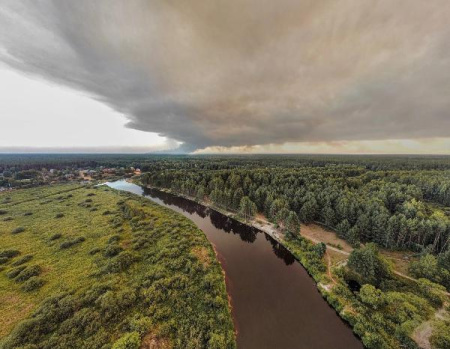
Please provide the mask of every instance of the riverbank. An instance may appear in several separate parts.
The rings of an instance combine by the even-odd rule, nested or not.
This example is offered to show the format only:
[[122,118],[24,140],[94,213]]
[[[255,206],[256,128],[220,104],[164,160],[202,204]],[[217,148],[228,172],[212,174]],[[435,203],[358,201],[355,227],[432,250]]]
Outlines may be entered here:
[[[314,279],[321,295],[352,328],[355,334],[360,337],[367,348],[390,348],[404,346],[410,348],[419,348],[411,336],[414,329],[430,319],[438,307],[444,300],[442,291],[435,284],[430,284],[425,280],[415,280],[395,271],[386,278],[387,283],[376,289],[383,299],[384,305],[380,307],[375,307],[356,290],[346,284],[352,276],[344,266],[351,249],[347,250],[342,246],[327,246],[327,255],[317,255],[317,240],[308,240],[304,237],[294,237],[282,234],[275,225],[266,221],[259,215],[254,220],[244,221],[234,213],[215,206],[207,200],[201,200],[163,188],[148,186],[159,191],[168,193],[176,197],[181,197],[223,214],[249,226],[256,228],[275,240],[282,246],[288,249],[303,266]],[[334,268],[331,262],[330,254],[340,257]],[[412,312],[408,313],[408,309],[417,309]],[[378,320],[374,322],[374,315]]]
[[[199,227],[217,249],[220,261],[227,275],[227,289],[232,300],[233,316],[236,320],[238,332],[238,347],[247,349],[278,348],[295,348],[305,340],[309,343],[308,348],[315,349],[329,348],[344,349],[362,349],[361,342],[353,334],[351,329],[329,305],[324,299],[311,278],[310,270],[316,278],[326,270],[321,258],[314,249],[314,245],[301,238],[301,247],[305,249],[300,255],[292,253],[268,234],[264,234],[259,230],[212,209],[193,201],[161,190],[147,188],[123,181],[108,184],[115,189],[132,192],[186,216]],[[322,326],[324,321],[328,324],[327,329]],[[295,261],[303,258],[300,264]]]
[[[205,200],[199,200],[190,196],[175,192],[169,189],[143,185],[139,181],[133,180],[128,180],[129,182],[137,184],[147,188],[170,194],[176,197],[180,197],[196,203],[215,211],[235,220],[240,223],[259,230],[269,236],[290,252],[305,269],[315,282],[318,290],[322,297],[351,328],[354,328],[343,310],[347,308],[345,303],[339,302],[337,297],[333,297],[332,288],[339,283],[333,278],[330,265],[325,262],[323,257],[316,254],[314,247],[317,243],[301,236],[297,238],[287,238],[273,223],[263,220],[261,216],[251,220],[246,221],[240,217],[235,213],[228,211],[214,205],[210,202]],[[336,249],[328,245],[327,248]],[[359,337],[357,333],[354,334]]]

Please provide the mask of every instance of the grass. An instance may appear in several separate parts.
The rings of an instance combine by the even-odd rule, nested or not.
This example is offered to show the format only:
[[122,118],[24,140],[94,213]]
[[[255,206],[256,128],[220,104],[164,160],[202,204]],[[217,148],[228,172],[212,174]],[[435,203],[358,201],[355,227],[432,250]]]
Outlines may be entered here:
[[[89,188],[76,185],[60,185],[12,191],[0,196],[0,207],[12,220],[0,220],[0,251],[15,250],[21,253],[6,258],[0,269],[0,347],[9,348],[34,344],[41,348],[64,348],[70,343],[71,347],[108,348],[125,336],[147,340],[151,337],[174,348],[196,347],[221,348],[235,348],[235,340],[223,275],[213,250],[203,233],[183,216],[131,194],[119,193],[106,187]],[[9,278],[7,274],[24,267],[17,276]],[[62,310],[61,302],[69,304],[67,313],[61,314]],[[23,231],[16,234],[11,233],[21,227]]]

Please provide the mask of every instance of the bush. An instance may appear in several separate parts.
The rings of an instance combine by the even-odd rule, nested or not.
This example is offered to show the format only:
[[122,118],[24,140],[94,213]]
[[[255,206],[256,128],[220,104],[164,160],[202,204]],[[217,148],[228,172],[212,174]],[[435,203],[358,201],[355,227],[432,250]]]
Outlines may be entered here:
[[109,262],[104,271],[104,272],[109,273],[117,273],[125,270],[134,263],[135,259],[133,255],[129,252],[126,251],[121,253]]
[[26,212],[25,214],[24,212],[24,216],[30,216],[34,214],[31,212]]
[[13,218],[9,216],[10,217],[6,217],[2,220],[6,222],[7,221],[12,221],[13,219]]
[[5,257],[0,257],[0,265],[3,264],[7,263],[9,260],[9,258]]
[[38,276],[41,272],[41,267],[37,265],[36,265],[29,267],[20,272],[16,279],[17,282],[22,282],[27,280],[34,276]]
[[430,341],[433,346],[433,348],[440,349],[450,348],[450,321],[442,321],[440,320],[435,322],[435,324]]
[[381,283],[381,281],[390,277],[391,273],[389,266],[385,259],[379,254],[377,246],[373,243],[368,243],[362,248],[353,250],[349,257],[347,265],[351,271],[357,275],[359,284],[363,284],[368,283],[377,286]]
[[4,215],[8,213],[8,211],[4,210],[0,210],[0,215]]
[[29,279],[22,285],[21,289],[26,292],[30,292],[38,289],[42,287],[45,283],[45,281],[38,277],[36,276],[34,276]]
[[90,251],[89,252],[90,255],[94,255],[100,252],[102,250],[99,248],[95,248]]
[[359,296],[362,302],[366,304],[370,307],[374,309],[378,309],[383,306],[386,302],[385,297],[382,291],[369,284],[366,284],[361,287],[359,294]]
[[120,240],[120,236],[118,235],[114,235],[110,237],[107,243],[109,244],[117,242]]
[[117,340],[112,347],[112,349],[138,349],[140,345],[141,340],[138,332],[130,332],[132,333],[127,333]]
[[31,255],[26,255],[24,256],[13,263],[11,264],[14,266],[18,266],[28,262],[29,261],[34,257]]
[[0,257],[12,258],[20,254],[20,251],[16,250],[4,250],[0,252]]
[[60,233],[55,233],[57,234],[52,235],[49,240],[52,241],[56,240],[62,237],[62,234]]
[[60,246],[60,249],[66,249],[71,247],[75,245],[84,241],[85,241],[85,238],[83,237],[77,237],[79,238],[75,238],[75,239],[63,242]]
[[14,234],[18,234],[25,231],[25,228],[21,227],[18,227],[16,228],[10,233]]
[[103,254],[104,254],[105,257],[113,257],[117,255],[124,250],[123,249],[123,248],[117,245],[111,245],[107,247],[106,248]]
[[26,266],[22,266],[13,269],[6,274],[8,278],[12,279],[16,277],[25,269],[26,269]]
[[319,243],[318,243],[313,246],[313,250],[317,255],[320,259],[323,258],[324,255],[326,251],[326,244],[322,242],[321,242]]
[[64,214],[63,213],[59,213],[55,215],[55,218],[59,219],[60,218],[64,217]]

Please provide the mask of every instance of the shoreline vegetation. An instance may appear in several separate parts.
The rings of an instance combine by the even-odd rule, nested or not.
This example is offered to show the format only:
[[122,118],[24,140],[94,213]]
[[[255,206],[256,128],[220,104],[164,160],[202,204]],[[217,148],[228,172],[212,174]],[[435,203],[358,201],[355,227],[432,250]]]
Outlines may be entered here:
[[[372,244],[368,244],[372,254],[383,266],[379,282],[390,282],[402,292],[394,290],[385,294],[377,288],[361,279],[360,275],[347,267],[348,262],[347,258],[332,268],[329,250],[349,257],[354,249],[349,252],[343,251],[341,245],[329,244],[314,239],[301,236],[301,228],[299,235],[283,232],[277,226],[255,211],[252,218],[245,218],[237,212],[230,211],[216,205],[212,201],[184,194],[168,188],[143,184],[140,175],[126,180],[145,187],[169,193],[200,204],[265,233],[289,250],[314,280],[321,295],[345,322],[352,328],[355,335],[359,337],[366,348],[392,348],[402,346],[406,348],[445,348],[445,341],[443,347],[430,344],[433,336],[431,325],[436,318],[439,322],[433,324],[437,326],[450,320],[448,292],[441,286],[424,279],[416,279],[392,269],[392,265],[380,253],[378,248]],[[384,315],[384,307],[389,307],[392,312],[400,312],[398,322],[404,321],[401,325],[396,325],[392,318],[395,314]],[[439,343],[439,335],[434,334],[434,341]],[[334,233],[328,226],[329,234]],[[384,322],[390,322],[387,327]]]
[[0,239],[1,243],[0,288],[0,349],[33,348],[52,349],[61,348],[142,349],[189,348],[232,349],[236,347],[235,336],[223,272],[211,244],[201,230],[180,214],[132,194],[116,191],[105,186],[83,186],[66,184],[19,190],[0,194]]

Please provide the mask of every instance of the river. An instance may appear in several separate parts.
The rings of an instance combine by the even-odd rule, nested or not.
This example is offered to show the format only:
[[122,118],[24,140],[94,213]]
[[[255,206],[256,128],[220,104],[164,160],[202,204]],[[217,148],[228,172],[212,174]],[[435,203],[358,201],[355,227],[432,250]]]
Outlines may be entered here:
[[216,250],[222,267],[225,272],[227,291],[231,298],[233,319],[237,332],[238,349],[360,349],[364,347],[347,325],[326,302],[321,296],[314,281],[300,263],[296,261],[292,254],[265,233],[236,221],[220,213],[189,200],[156,190],[143,187],[122,180],[106,184],[112,188],[138,194],[184,215],[194,222],[205,234]]

